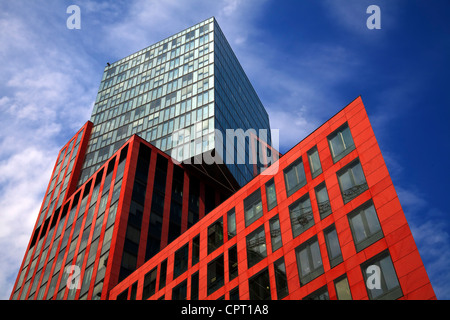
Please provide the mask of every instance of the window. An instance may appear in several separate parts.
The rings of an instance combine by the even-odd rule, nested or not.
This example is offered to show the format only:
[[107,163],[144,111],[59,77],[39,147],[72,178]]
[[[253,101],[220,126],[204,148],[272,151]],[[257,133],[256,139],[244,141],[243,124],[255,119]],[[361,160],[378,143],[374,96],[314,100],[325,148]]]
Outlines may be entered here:
[[238,286],[236,287],[230,291],[230,300],[238,300],[240,299],[239,292],[239,288]]
[[341,159],[348,154],[355,148],[348,124],[345,124],[328,136],[328,140],[334,163]]
[[223,254],[208,264],[207,269],[207,294],[209,295],[224,285],[224,258]]
[[317,148],[316,146],[309,151],[308,152],[308,158],[311,172],[312,178],[314,178],[318,176],[318,175],[322,173],[322,170],[319,155]]
[[227,223],[228,235],[228,239],[229,239],[233,238],[236,234],[236,223],[235,210],[234,208],[228,212],[227,215]]
[[348,215],[349,222],[353,237],[355,245],[357,251],[360,251],[377,241],[383,237],[383,235],[374,206],[373,205],[372,201],[369,201],[364,204],[350,213]]
[[188,266],[188,255],[189,245],[187,244],[175,252],[174,263],[174,270],[173,279],[174,279],[186,271]]
[[343,260],[336,230],[334,225],[331,225],[331,226],[324,230],[324,234],[329,258],[331,267],[334,267],[343,261]]
[[318,243],[316,236],[297,247],[296,250],[297,263],[299,272],[300,280],[300,284],[303,285],[314,279],[320,275],[324,272],[320,249]]
[[351,292],[349,287],[348,280],[346,275],[343,275],[334,281],[337,297],[338,300],[352,300]]
[[321,219],[323,219],[329,215],[332,212],[328,195],[326,187],[325,182],[323,182],[315,188],[315,190],[316,198],[320,216]]
[[271,300],[270,285],[269,273],[267,267],[260,272],[251,278],[249,280],[249,288],[250,300]]
[[284,260],[284,258],[283,257],[274,262],[274,266],[275,274],[275,278],[277,293],[277,297],[279,300],[284,298],[285,297],[289,294],[288,289],[286,271]]
[[365,263],[361,266],[366,285],[367,283],[373,284],[373,289],[366,286],[369,297],[369,299],[375,299],[392,300],[400,298],[403,294],[401,290],[393,264],[388,251],[385,251]]
[[261,191],[262,190],[258,189],[245,199],[244,200],[245,221],[246,227],[248,226],[259,218],[263,215],[261,196]]
[[287,196],[291,196],[295,192],[305,185],[306,185],[306,178],[303,165],[302,159],[300,158],[293,163],[283,171],[285,180]]
[[167,259],[165,259],[161,264],[160,271],[159,288],[160,289],[164,288],[166,284],[167,266]]
[[275,207],[277,206],[276,190],[275,189],[274,179],[272,179],[267,183],[266,184],[266,191],[267,203],[268,211],[269,211]]
[[238,276],[238,268],[237,249],[237,245],[235,245],[228,250],[229,272],[229,281],[230,281]]
[[144,279],[144,283],[142,297],[143,300],[147,300],[150,297],[155,293],[156,286],[157,268],[156,266],[154,269],[153,269],[145,275]]
[[267,256],[265,237],[264,226],[262,226],[255,230],[246,237],[247,248],[247,252],[248,268],[252,267],[263,259]]
[[314,225],[313,214],[310,201],[308,193],[301,198],[289,206],[290,218],[292,226],[293,237],[295,238],[309,228]]
[[187,279],[172,289],[172,300],[186,300],[187,290]]
[[192,246],[192,266],[193,266],[199,262],[200,246],[200,234],[193,239]]
[[218,219],[218,220],[208,227],[208,254],[209,254],[222,245],[223,245],[223,221],[222,217]]
[[199,290],[199,272],[197,272],[191,276],[191,295],[190,300],[198,300]]
[[272,218],[271,218],[269,222],[271,239],[272,251],[273,252],[274,252],[282,246],[282,242],[280,226],[278,215],[277,215]]
[[327,286],[324,286],[319,289],[315,291],[307,296],[302,299],[304,300],[329,300],[329,295],[328,291]]
[[341,190],[344,203],[346,203],[350,201],[368,189],[368,188],[362,168],[358,158],[357,160],[352,162],[337,172],[338,179]]

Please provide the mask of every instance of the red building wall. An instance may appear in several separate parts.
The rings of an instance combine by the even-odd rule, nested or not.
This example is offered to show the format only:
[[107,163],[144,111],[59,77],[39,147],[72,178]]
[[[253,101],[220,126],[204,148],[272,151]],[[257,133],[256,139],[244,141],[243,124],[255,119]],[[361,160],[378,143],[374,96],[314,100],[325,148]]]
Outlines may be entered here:
[[[285,299],[301,299],[321,288],[326,287],[330,299],[337,299],[334,281],[343,275],[347,276],[352,299],[369,299],[368,292],[361,265],[381,253],[389,252],[402,293],[401,299],[436,299],[435,295],[422,262],[375,137],[360,96],[339,112],[280,158],[278,163],[269,168],[265,175],[259,175],[224,202],[141,267],[111,290],[109,298],[114,300],[137,282],[137,290],[136,299],[141,299],[145,274],[157,267],[156,289],[150,299],[171,299],[173,288],[187,279],[187,294],[185,298],[190,299],[191,276],[199,270],[199,299],[208,299],[229,298],[229,292],[238,286],[240,299],[249,299],[249,278],[267,267],[269,273],[271,297],[277,299],[274,262],[284,256],[289,294]],[[348,214],[372,199],[383,235],[381,239],[361,250],[356,249],[354,238],[349,223]],[[321,275],[301,286],[295,249],[315,235],[318,240],[324,271]],[[351,201],[344,203],[343,197],[337,174],[340,169],[345,167],[355,159],[359,159],[368,188]],[[296,237],[293,237],[289,206],[305,194],[309,194],[314,220],[314,225]],[[347,122],[356,148],[334,163],[327,137]],[[260,226],[264,226],[267,256],[251,268],[247,267],[246,237]],[[307,184],[288,197],[283,170],[300,157],[302,157]],[[224,254],[224,266],[225,282],[223,286],[211,294],[207,295],[207,263]],[[263,211],[263,216],[247,227],[245,223],[243,200],[260,187]],[[335,225],[343,260],[339,265],[331,267],[323,230],[333,224]],[[220,217],[224,218],[224,244],[208,255],[207,249],[208,227]],[[189,263],[187,271],[173,280],[174,252],[189,242]],[[319,214],[314,188],[325,181],[332,210],[330,215],[322,219]],[[278,214],[283,246],[272,253],[269,220]],[[230,281],[228,277],[228,249],[237,244],[239,276]],[[318,150],[322,169],[322,173],[312,178],[307,152],[315,146]],[[274,177],[278,205],[270,211],[267,210],[266,191],[264,185]],[[227,212],[235,208],[237,235],[229,239],[227,233]],[[200,262],[192,266],[192,239],[200,234]],[[165,288],[159,289],[161,261],[168,260],[166,283]],[[271,169],[274,175],[267,175]]]

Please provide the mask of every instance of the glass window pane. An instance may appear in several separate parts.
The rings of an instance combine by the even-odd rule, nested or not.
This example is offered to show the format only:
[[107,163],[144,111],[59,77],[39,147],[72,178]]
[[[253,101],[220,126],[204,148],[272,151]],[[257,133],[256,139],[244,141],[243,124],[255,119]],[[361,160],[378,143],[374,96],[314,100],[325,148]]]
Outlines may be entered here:
[[356,242],[360,242],[364,240],[366,238],[366,234],[365,232],[363,223],[361,215],[359,215],[359,214],[355,216],[350,218],[352,228]]
[[270,280],[268,270],[267,268],[262,271],[256,275],[249,279],[249,288],[250,300],[271,300],[270,285]]
[[272,178],[266,185],[266,186],[267,206],[269,211],[274,208],[277,204],[276,193],[274,181]]
[[387,256],[380,261],[380,267],[382,271],[382,274],[384,278],[387,288],[387,290],[390,290],[399,286],[399,283],[391,260],[389,256]]
[[257,229],[248,235],[246,239],[247,248],[247,252],[248,268],[252,267],[254,265],[263,259],[267,256],[265,238],[264,226],[262,226]]
[[375,209],[373,205],[370,206],[370,207],[364,210],[365,216],[367,221],[368,227],[370,234],[373,234],[381,230],[381,227],[379,223]]
[[338,301],[339,300],[352,300],[352,298],[349,286],[347,277],[345,277],[341,279],[336,281],[335,284],[336,292]]

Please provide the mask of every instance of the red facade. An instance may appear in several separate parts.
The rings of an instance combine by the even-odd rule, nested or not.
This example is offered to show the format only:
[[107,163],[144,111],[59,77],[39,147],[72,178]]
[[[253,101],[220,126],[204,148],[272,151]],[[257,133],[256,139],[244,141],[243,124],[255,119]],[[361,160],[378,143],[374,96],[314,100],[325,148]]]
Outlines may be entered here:
[[[336,282],[346,276],[352,299],[369,299],[367,284],[370,280],[364,278],[363,267],[367,262],[376,264],[376,257],[390,257],[398,283],[397,295],[399,299],[436,299],[435,295],[424,267],[382,156],[361,99],[358,98],[346,107],[280,158],[278,163],[267,169],[274,175],[259,175],[158,254],[111,290],[110,299],[131,297],[133,284],[137,285],[136,299],[141,299],[143,290],[150,290],[150,299],[171,299],[174,288],[186,281],[186,298],[191,299],[193,276],[198,272],[198,299],[229,299],[231,290],[238,288],[240,299],[250,299],[249,280],[262,271],[268,270],[270,282],[270,297],[277,300],[277,284],[274,263],[283,257],[288,294],[283,299],[302,299],[325,288],[330,299],[337,299]],[[373,204],[382,233],[377,241],[358,249],[355,244],[355,231],[350,227],[349,216],[369,201]],[[302,285],[299,275],[300,263],[295,250],[314,238],[319,245],[323,271]],[[342,185],[337,176],[358,158],[367,186],[344,203]],[[313,225],[294,238],[293,231],[293,222],[289,207],[305,195],[309,196],[313,217]],[[219,218],[223,218],[223,228],[228,231],[227,214],[233,208],[236,213],[236,236],[230,238],[224,230],[223,244],[208,255],[208,228]],[[334,160],[331,151],[330,135],[347,123],[355,147],[339,160]],[[265,234],[266,256],[252,266],[248,268],[247,236],[262,226]],[[306,177],[306,183],[288,197],[286,190],[285,170],[301,157]],[[244,199],[260,188],[263,212],[262,216],[246,227],[244,208]],[[208,295],[208,264],[223,255],[224,284]],[[334,226],[338,239],[342,260],[332,267],[325,236],[330,226]],[[321,219],[317,202],[315,188],[325,182],[332,213]],[[174,253],[187,244],[189,248],[188,266],[185,272],[174,279]],[[272,250],[270,220],[278,215],[283,247]],[[265,184],[274,177],[277,206],[268,210]],[[315,146],[318,152],[322,169],[320,174],[312,175],[308,153]],[[229,249],[237,245],[238,276],[230,280]],[[200,234],[199,263],[192,264],[193,239]],[[166,285],[160,289],[161,263],[167,258]],[[145,276],[156,269],[156,277],[151,285],[145,284]],[[197,277],[195,276],[195,290],[197,290]]]
[[[120,149],[85,183],[77,189],[74,181],[79,175],[79,162],[83,160],[91,125],[86,123],[65,197],[60,206],[49,206],[45,197],[38,221],[10,299],[213,299],[331,299],[436,299],[379,148],[361,99],[357,98],[280,158],[277,162],[233,194],[211,179],[198,173],[195,168],[176,164],[168,156],[137,136],[133,137]],[[80,266],[79,287],[68,289],[66,268],[72,265]],[[192,188],[191,179],[199,180],[198,192]],[[160,159],[164,159],[165,171],[161,173]],[[156,243],[157,252],[151,250],[151,243]]]

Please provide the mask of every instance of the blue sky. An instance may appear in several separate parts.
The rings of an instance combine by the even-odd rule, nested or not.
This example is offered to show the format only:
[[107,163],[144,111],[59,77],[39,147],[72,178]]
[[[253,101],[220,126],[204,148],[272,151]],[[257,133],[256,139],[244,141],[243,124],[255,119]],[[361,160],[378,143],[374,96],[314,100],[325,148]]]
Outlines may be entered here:
[[[450,24],[447,16],[450,6],[447,0],[424,1],[392,0],[216,0],[134,0],[106,1],[16,0],[0,2],[0,299],[8,299],[36,219],[58,151],[89,118],[105,64],[137,51],[205,19],[215,16],[270,115],[271,127],[280,130],[280,148],[285,152],[358,96],[361,95],[407,218],[438,299],[450,299],[450,263],[449,210],[445,202],[449,143],[449,112],[448,73],[450,66]],[[68,30],[66,8],[74,3],[81,8],[81,30]],[[369,30],[366,26],[368,5],[378,5],[381,10],[381,30]]]

